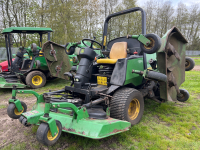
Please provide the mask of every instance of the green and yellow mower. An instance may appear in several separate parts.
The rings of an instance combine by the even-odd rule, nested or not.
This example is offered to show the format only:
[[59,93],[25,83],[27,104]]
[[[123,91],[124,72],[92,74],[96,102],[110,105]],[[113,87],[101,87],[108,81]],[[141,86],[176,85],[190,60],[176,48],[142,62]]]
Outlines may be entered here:
[[[144,111],[144,99],[153,100],[160,103],[168,101],[177,101],[185,102],[189,97],[189,93],[184,89],[179,89],[180,85],[185,81],[185,50],[187,41],[176,27],[171,28],[162,38],[154,34],[146,34],[146,15],[142,8],[136,7],[109,15],[105,20],[102,44],[92,39],[83,39],[82,42],[86,47],[79,50],[77,56],[81,59],[78,66],[75,70],[73,66],[69,72],[59,71],[59,68],[64,68],[67,61],[60,57],[63,54],[56,54],[59,56],[51,58],[44,53],[46,59],[51,62],[48,66],[50,71],[52,68],[52,74],[61,74],[58,76],[65,76],[71,80],[71,85],[63,88],[57,91],[51,91],[47,93],[39,94],[31,90],[20,90],[13,87],[12,97],[9,101],[8,113],[11,118],[19,118],[19,120],[26,128],[33,124],[39,126],[36,134],[37,140],[45,145],[54,145],[60,136],[62,131],[94,139],[100,139],[129,130],[132,126],[140,122]],[[107,34],[108,22],[111,18],[136,11],[140,11],[142,15],[142,33],[139,35],[130,35],[117,38],[107,42]],[[26,106],[15,97],[17,93],[21,94],[28,93],[35,95],[37,99],[36,104],[31,111],[25,112]],[[97,54],[94,50],[100,49],[105,58],[94,59]],[[51,47],[51,41],[43,47]],[[57,59],[61,59],[59,63],[53,63]],[[58,45],[54,44],[54,49],[57,49]],[[90,41],[90,45],[85,43]]]
[[[53,30],[51,28],[47,28],[27,27],[11,27],[3,30],[2,32],[5,36],[6,50],[7,54],[8,68],[9,72],[4,72],[0,73],[0,88],[13,88],[14,85],[18,88],[26,88],[27,86],[31,88],[38,88],[42,87],[46,84],[46,80],[51,80],[58,76],[52,76],[49,70],[48,64],[46,62],[43,52],[41,51],[43,35],[48,33],[48,41],[50,41],[50,34]],[[15,34],[32,34],[36,33],[40,35],[40,39],[39,46],[38,46],[34,43],[30,46],[26,48],[24,47],[20,47],[18,52],[16,53],[14,61],[12,61],[11,40],[11,34]],[[70,70],[71,66],[79,64],[76,58],[76,55],[68,55],[66,54],[62,56],[64,57],[68,60],[70,65],[68,66],[67,67],[68,71]],[[79,47],[86,46],[78,44],[74,43],[70,43],[68,47],[70,48],[73,47]],[[65,50],[64,46],[60,46],[64,50]],[[51,53],[48,55],[50,55],[54,56],[55,55]],[[26,56],[28,53],[28,59]]]

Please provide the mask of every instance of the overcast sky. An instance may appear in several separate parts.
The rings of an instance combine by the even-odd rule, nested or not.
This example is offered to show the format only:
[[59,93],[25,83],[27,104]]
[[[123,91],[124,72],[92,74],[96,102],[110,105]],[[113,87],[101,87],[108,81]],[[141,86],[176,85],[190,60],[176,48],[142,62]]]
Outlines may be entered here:
[[[181,2],[187,5],[188,6],[190,6],[196,4],[200,4],[200,0],[168,0],[171,1],[174,6],[176,7],[179,2]],[[144,3],[145,2],[149,0],[137,0],[137,4],[140,6],[142,6]]]

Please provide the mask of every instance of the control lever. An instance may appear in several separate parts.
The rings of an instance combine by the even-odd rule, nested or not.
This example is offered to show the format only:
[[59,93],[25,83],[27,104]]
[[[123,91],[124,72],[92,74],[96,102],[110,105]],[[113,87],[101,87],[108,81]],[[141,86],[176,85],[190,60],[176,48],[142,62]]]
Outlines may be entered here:
[[69,77],[71,81],[71,85],[70,85],[71,87],[74,83],[74,75],[72,73],[68,72],[67,72],[63,74],[65,75],[63,76],[65,76]]

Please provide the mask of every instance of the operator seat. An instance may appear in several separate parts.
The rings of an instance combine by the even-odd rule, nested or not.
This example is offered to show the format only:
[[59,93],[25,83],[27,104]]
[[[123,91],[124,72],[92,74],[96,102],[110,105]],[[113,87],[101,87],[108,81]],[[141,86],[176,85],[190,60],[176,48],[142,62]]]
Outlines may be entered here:
[[108,58],[98,59],[97,62],[99,64],[114,64],[116,63],[118,59],[126,58],[127,56],[127,42],[117,42],[113,44],[109,55],[110,58]]

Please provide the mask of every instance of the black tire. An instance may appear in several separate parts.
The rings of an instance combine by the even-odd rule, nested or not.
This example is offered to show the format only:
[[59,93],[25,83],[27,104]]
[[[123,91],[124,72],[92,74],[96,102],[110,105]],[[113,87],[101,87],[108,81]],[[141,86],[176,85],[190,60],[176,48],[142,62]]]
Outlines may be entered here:
[[22,124],[26,127],[30,127],[32,125],[27,123],[27,119],[25,117],[21,116],[20,117],[19,119],[18,119],[21,124]]
[[23,109],[23,111],[19,112],[18,111],[14,103],[10,103],[7,109],[7,113],[10,118],[16,119],[20,118],[21,114],[27,111],[27,105],[22,101],[20,101],[22,105]]
[[[36,136],[37,140],[41,143],[47,146],[51,146],[51,145],[55,144],[61,135],[62,131],[62,126],[60,122],[56,120],[56,124],[59,131],[58,131],[57,135],[54,135],[57,137],[52,137],[51,134],[49,126],[47,123],[41,123],[37,131]],[[49,137],[49,138],[47,137],[48,135]]]
[[186,57],[185,60],[185,71],[189,71],[193,69],[195,65],[195,63],[193,59],[189,57]]
[[39,88],[44,86],[46,83],[46,76],[40,71],[33,71],[29,73],[26,77],[26,84],[32,88],[33,89]]
[[33,43],[31,45],[31,49],[34,54],[37,50],[37,44]]
[[141,50],[145,53],[150,54],[157,52],[160,48],[161,46],[161,40],[159,36],[155,34],[146,34],[145,37],[149,39],[151,42],[148,46],[146,46],[142,43],[140,43]]
[[[111,117],[122,120],[125,120],[131,123],[131,125],[135,125],[135,124],[139,123],[143,115],[144,109],[144,100],[142,94],[137,90],[133,88],[129,88],[125,87],[116,91],[113,96],[110,104],[111,108],[110,113]],[[133,106],[135,103],[136,109],[133,109]],[[130,109],[132,108],[132,111],[129,112],[129,108]],[[132,104],[132,107],[131,106]]]
[[75,51],[75,47],[73,46],[71,47],[67,50],[65,46],[65,51],[67,55],[72,55]]
[[180,89],[180,93],[183,94],[181,97],[177,95],[177,100],[181,102],[184,102],[188,100],[190,95],[189,96],[189,92],[188,91],[184,89]]

